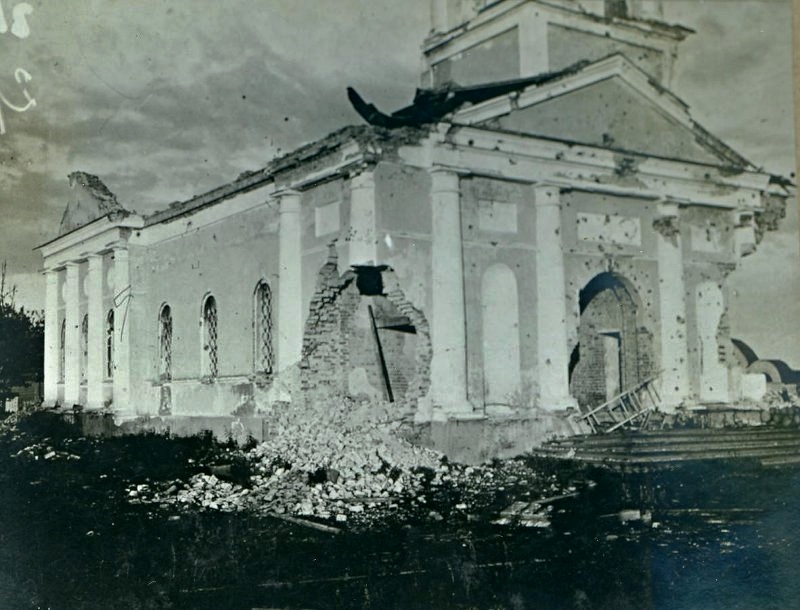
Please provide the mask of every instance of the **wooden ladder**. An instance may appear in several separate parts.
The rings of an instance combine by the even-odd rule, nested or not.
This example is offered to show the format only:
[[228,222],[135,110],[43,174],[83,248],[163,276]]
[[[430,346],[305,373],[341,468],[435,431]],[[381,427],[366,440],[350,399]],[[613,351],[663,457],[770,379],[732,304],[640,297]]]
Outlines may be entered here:
[[629,425],[640,418],[639,428],[643,427],[649,418],[651,413],[659,409],[661,400],[654,383],[658,376],[657,374],[632,387],[589,411],[575,417],[577,422],[585,421],[594,433],[609,433]]

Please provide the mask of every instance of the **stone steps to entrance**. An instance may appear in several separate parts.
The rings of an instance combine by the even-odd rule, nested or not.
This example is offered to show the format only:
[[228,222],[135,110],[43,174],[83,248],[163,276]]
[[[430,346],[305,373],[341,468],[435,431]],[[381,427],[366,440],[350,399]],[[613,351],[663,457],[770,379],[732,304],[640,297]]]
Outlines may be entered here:
[[[747,450],[793,448],[800,448],[800,442],[796,439],[787,439],[783,440],[747,441],[736,443],[711,441],[704,443],[663,443],[651,445],[631,445],[627,444],[602,446],[582,445],[575,448],[582,452],[641,455],[672,453],[701,454],[714,451]],[[563,448],[557,448],[556,451],[563,451]]]
[[551,441],[535,452],[538,456],[577,460],[600,464],[664,464],[685,461],[731,459],[755,459],[764,464],[776,465],[800,463],[800,428],[778,428],[765,426],[746,429],[669,430],[642,432],[627,432],[616,434],[579,436]]
[[751,431],[741,430],[732,431],[723,429],[710,431],[706,430],[697,432],[677,431],[673,433],[665,432],[627,432],[620,434],[596,435],[583,435],[551,441],[550,446],[558,446],[562,445],[572,447],[579,445],[583,447],[590,447],[619,446],[625,444],[633,446],[640,445],[656,445],[660,443],[679,444],[677,443],[694,444],[729,442],[768,441],[797,440],[800,436],[800,430],[767,428],[763,429],[755,428]]

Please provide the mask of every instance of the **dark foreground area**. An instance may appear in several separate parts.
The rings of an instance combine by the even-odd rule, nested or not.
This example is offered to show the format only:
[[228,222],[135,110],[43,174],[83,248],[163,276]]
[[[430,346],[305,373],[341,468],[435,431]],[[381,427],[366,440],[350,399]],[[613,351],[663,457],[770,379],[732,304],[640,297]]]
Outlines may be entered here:
[[800,547],[800,469],[766,469],[746,462],[695,464],[657,472],[622,474],[550,461],[528,460],[523,465],[578,489],[578,495],[552,502],[548,525],[536,528],[504,523],[499,514],[519,498],[520,488],[506,484],[488,491],[479,514],[453,510],[455,489],[431,490],[426,508],[375,526],[330,533],[272,517],[182,509],[177,505],[130,504],[130,487],[192,476],[227,450],[207,439],[170,439],[154,436],[96,439],[74,438],[75,431],[51,418],[32,419],[0,435],[0,496],[3,519],[0,529],[0,608],[490,608],[515,610],[526,608],[788,608],[800,605],[800,571],[795,550]]

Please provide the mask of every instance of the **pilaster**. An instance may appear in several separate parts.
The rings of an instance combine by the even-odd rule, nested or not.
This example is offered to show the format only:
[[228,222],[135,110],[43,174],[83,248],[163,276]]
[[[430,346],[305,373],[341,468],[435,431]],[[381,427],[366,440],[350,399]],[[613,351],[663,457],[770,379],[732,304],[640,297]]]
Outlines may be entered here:
[[105,339],[104,335],[105,325],[105,316],[103,310],[103,256],[98,254],[93,254],[88,257],[88,273],[86,282],[88,302],[87,310],[88,318],[87,388],[87,408],[100,409],[103,405],[104,355]]
[[519,55],[520,77],[526,77],[549,72],[548,23],[546,17],[540,13],[538,8],[534,3],[527,7],[524,19],[520,25],[519,46]]
[[113,402],[114,409],[117,413],[124,412],[130,409],[130,376],[130,355],[131,297],[129,253],[125,248],[114,249],[114,265],[113,269],[115,293],[114,304],[114,316],[115,320],[114,331],[115,348],[114,353]]
[[349,265],[364,265],[377,263],[377,239],[375,189],[374,173],[370,171],[365,171],[351,178],[350,187],[350,220],[349,243]]
[[65,332],[64,385],[64,406],[69,407],[79,403],[79,398],[81,371],[81,358],[80,329],[81,325],[80,308],[79,263],[70,261],[66,265],[65,306]]
[[442,407],[446,414],[459,415],[472,413],[472,408],[467,399],[466,348],[466,328],[459,177],[455,172],[440,168],[434,168],[431,173],[432,237],[432,319],[431,325],[433,354],[431,365],[431,397],[434,407]]
[[540,406],[545,409],[555,410],[577,405],[575,399],[570,396],[568,375],[569,357],[567,346],[567,308],[564,259],[562,243],[560,191],[557,187],[543,185],[534,187],[534,203],[536,211],[536,283],[537,305],[536,309],[537,327],[537,350],[538,376],[540,391]]
[[687,335],[687,323],[682,244],[679,226],[679,210],[676,204],[661,204],[658,211],[659,215],[654,224],[656,231],[659,291],[661,362],[661,390],[662,408],[670,412],[690,395]]
[[302,237],[300,192],[289,190],[285,190],[275,194],[279,201],[279,274],[278,297],[278,340],[277,351],[279,372],[283,372],[299,362],[301,356],[303,332],[302,283]]
[[44,359],[44,401],[50,407],[58,401],[58,384],[60,373],[59,350],[60,332],[58,314],[58,274],[56,270],[48,269],[45,273],[46,292],[45,299],[44,338],[45,342]]

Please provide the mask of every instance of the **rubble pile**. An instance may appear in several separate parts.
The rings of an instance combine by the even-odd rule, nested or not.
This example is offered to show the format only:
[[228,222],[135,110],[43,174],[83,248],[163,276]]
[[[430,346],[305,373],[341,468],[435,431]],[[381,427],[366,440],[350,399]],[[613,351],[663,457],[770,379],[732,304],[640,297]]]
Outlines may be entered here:
[[48,439],[44,439],[44,441],[24,447],[15,453],[10,454],[12,458],[25,458],[35,460],[78,460],[82,457],[75,454],[61,449],[57,449],[48,443]]
[[[247,511],[290,519],[299,518],[335,525],[365,526],[390,519],[420,519],[436,521],[451,517],[469,519],[497,513],[512,498],[534,499],[565,491],[555,478],[539,474],[523,460],[509,460],[490,465],[472,466],[450,463],[439,453],[413,445],[402,438],[401,424],[393,419],[393,406],[342,402],[300,406],[280,405],[272,411],[271,439],[237,455],[230,451],[222,461],[234,462],[209,466],[206,472],[196,474],[187,481],[169,481],[158,485],[130,487],[127,492],[132,503],[150,502],[226,512]],[[247,476],[242,476],[242,460],[247,466]]]
[[[368,404],[342,400],[299,406],[277,404],[267,416],[271,420],[270,439],[241,454],[249,466],[250,474],[247,480],[236,482],[229,466],[210,467],[211,473],[198,473],[185,483],[171,481],[166,489],[156,490],[149,500],[155,502],[188,504],[211,510],[233,511],[245,509],[267,514],[313,517],[340,522],[369,520],[364,514],[397,510],[399,500],[415,495],[425,484],[451,479],[450,468],[439,453],[412,445],[399,435],[400,422],[393,419],[397,411],[392,405]],[[133,497],[138,501],[147,501],[137,490]]]

